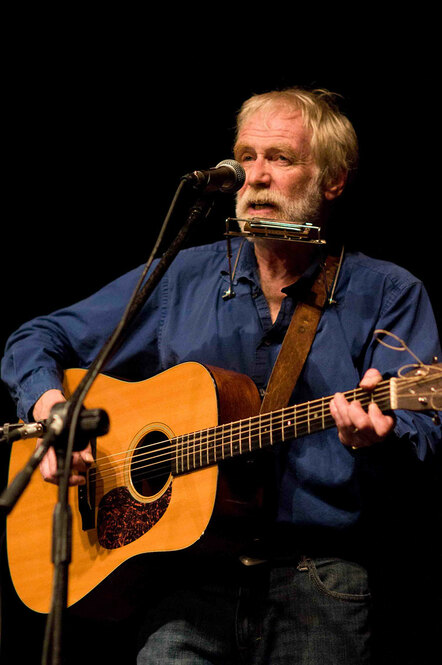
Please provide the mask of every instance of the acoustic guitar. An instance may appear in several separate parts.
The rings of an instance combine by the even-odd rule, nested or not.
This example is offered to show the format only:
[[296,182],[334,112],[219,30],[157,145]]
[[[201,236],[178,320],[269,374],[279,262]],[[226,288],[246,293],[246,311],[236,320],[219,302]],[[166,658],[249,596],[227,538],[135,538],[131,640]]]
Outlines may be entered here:
[[[189,361],[142,382],[125,382],[103,375],[98,376],[85,401],[85,407],[106,409],[110,419],[110,432],[92,443],[95,462],[88,471],[86,485],[69,489],[69,499],[73,514],[72,529],[72,558],[69,568],[68,606],[72,606],[94,589],[123,563],[140,554],[184,550],[200,540],[211,520],[217,495],[218,466],[225,460],[249,454],[333,426],[334,422],[329,411],[330,396],[264,414],[259,413],[261,400],[255,385],[247,376]],[[37,471],[7,520],[7,549],[11,579],[22,602],[36,612],[47,613],[50,607],[53,569],[51,557],[53,511],[58,498],[58,487],[44,481]],[[382,381],[371,394],[358,388],[344,393],[348,400],[360,400],[365,408],[372,400],[384,411],[399,409],[434,410],[442,408],[442,364],[414,368],[403,377]],[[9,473],[10,482],[26,464],[35,447],[35,439],[13,443]],[[65,395],[70,395],[84,375],[84,370],[68,370],[65,375]]]

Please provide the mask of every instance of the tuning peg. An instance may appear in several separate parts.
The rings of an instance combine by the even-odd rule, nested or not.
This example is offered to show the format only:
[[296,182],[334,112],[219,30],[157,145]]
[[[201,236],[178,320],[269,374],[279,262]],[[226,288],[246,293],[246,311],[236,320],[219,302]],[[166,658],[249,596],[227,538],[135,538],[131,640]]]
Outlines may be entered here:
[[439,416],[437,412],[436,411],[432,417],[432,420],[435,425],[440,425],[441,423],[440,417]]

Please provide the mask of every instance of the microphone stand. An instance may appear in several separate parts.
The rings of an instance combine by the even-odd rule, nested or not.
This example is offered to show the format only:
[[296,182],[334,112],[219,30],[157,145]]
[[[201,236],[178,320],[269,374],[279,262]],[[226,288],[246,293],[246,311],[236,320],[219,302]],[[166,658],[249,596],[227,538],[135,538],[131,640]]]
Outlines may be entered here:
[[[67,608],[68,568],[71,558],[71,535],[72,517],[68,499],[70,460],[72,456],[77,425],[83,401],[94,380],[102,369],[106,361],[115,353],[122,343],[124,333],[152,293],[180,250],[191,231],[200,220],[208,215],[213,205],[213,199],[202,195],[191,206],[185,223],[146,281],[144,286],[140,280],[121,320],[114,332],[102,348],[73,394],[66,404],[62,432],[57,432],[54,436],[48,432],[38,453],[34,453],[35,460],[31,464],[32,470],[36,468],[50,445],[55,446],[60,470],[60,478],[58,500],[54,512],[52,558],[54,566],[54,580],[51,610],[47,619],[42,661],[43,665],[60,665],[63,661],[63,633],[65,613]],[[57,444],[61,434],[68,430],[67,445]],[[185,183],[182,181],[176,195]]]

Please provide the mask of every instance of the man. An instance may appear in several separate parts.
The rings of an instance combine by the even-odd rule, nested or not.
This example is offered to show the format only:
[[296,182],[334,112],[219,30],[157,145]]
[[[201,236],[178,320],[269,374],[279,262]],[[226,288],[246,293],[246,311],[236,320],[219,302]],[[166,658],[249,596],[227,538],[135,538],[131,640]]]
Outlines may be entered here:
[[[373,402],[366,412],[358,401],[347,402],[342,391],[358,386],[371,391],[383,377],[396,375],[403,356],[377,342],[372,333],[380,328],[398,335],[427,364],[440,352],[436,329],[426,292],[416,279],[396,266],[349,253],[339,269],[332,303],[324,309],[311,350],[292,396],[293,404],[335,394],[329,408],[337,427],[299,438],[293,444],[276,449],[274,461],[277,491],[274,525],[253,566],[230,560],[215,571],[207,562],[192,563],[192,552],[186,553],[174,565],[173,584],[149,608],[138,657],[140,663],[342,663],[360,665],[370,662],[370,594],[362,551],[369,534],[373,498],[397,441],[418,460],[423,460],[440,444],[441,432],[428,415],[409,413],[383,414]],[[224,243],[190,249],[180,253],[141,314],[130,338],[105,370],[109,373],[132,379],[143,378],[190,359],[247,374],[264,390],[296,304],[305,297],[319,271],[322,258],[315,245],[260,238],[242,245],[235,239],[232,250],[239,253],[234,282],[235,298],[223,299],[228,283]],[[315,223],[325,230],[331,204],[341,195],[357,160],[357,141],[351,124],[337,109],[329,92],[294,89],[251,97],[240,110],[234,156],[246,171],[246,182],[237,195],[237,217],[289,220],[294,223]],[[77,305],[25,324],[8,342],[2,373],[18,403],[20,416],[45,419],[55,403],[64,399],[61,386],[62,370],[75,365],[88,366],[118,321],[139,272],[134,271]],[[84,483],[83,473],[92,459],[89,449],[74,455],[71,484]],[[55,457],[49,453],[41,467],[45,479],[55,483]]]

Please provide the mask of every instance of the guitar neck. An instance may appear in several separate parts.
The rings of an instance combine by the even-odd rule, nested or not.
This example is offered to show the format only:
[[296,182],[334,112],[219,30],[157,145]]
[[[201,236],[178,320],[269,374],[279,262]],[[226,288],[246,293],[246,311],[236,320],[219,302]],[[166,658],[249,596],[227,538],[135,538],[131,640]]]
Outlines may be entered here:
[[[224,460],[270,447],[275,444],[324,430],[336,425],[330,413],[329,406],[332,396],[330,396],[288,407],[269,413],[264,413],[252,417],[177,437],[171,442],[174,447],[173,474],[178,475],[216,464]],[[359,388],[343,393],[348,401],[359,400],[364,408],[367,408],[370,402],[375,402],[383,412],[393,408],[390,394],[392,380],[381,381],[371,394]]]

